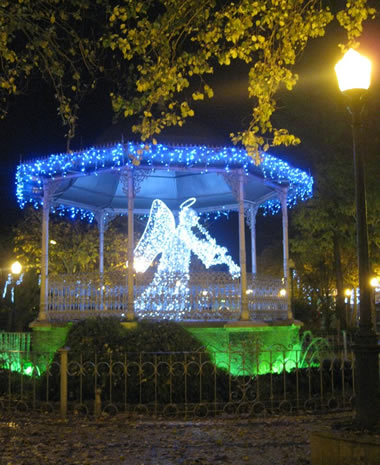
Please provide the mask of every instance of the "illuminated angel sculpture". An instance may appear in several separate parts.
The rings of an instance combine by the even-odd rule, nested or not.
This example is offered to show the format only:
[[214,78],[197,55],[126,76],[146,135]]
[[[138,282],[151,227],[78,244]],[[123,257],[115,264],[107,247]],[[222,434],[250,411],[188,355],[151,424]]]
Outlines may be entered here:
[[181,204],[177,227],[173,214],[163,201],[157,199],[153,201],[147,225],[139,242],[134,250],[134,260],[135,268],[138,273],[144,273],[161,252],[161,257],[154,276],[151,282],[135,300],[135,311],[138,316],[159,317],[165,319],[182,319],[190,308],[189,274],[191,251],[202,261],[206,268],[220,264],[226,264],[233,278],[239,277],[240,269],[228,254],[226,248],[219,246],[199,222],[199,218],[196,211],[190,207],[195,203],[196,198],[191,198]]

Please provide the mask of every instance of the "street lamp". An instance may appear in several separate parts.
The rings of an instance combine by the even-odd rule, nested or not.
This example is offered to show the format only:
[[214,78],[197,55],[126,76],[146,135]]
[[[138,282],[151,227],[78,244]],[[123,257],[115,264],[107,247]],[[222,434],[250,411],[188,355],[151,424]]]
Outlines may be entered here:
[[344,292],[345,298],[346,296],[345,309],[345,318],[346,328],[350,327],[351,325],[351,302],[352,290],[348,288],[346,288]]
[[22,265],[17,261],[15,261],[11,266],[11,273],[14,275],[19,275],[21,273],[22,269]]
[[[14,295],[15,291],[15,287],[13,284],[13,278],[21,274],[22,270],[22,265],[17,260],[11,264],[10,269],[10,273],[8,273],[8,277],[5,286],[3,294],[3,299],[7,292],[8,286],[11,286],[11,305],[10,309],[8,313],[8,321],[7,326],[9,331],[12,329],[13,325],[15,305],[15,300]],[[16,279],[16,284],[18,284],[17,281]]]
[[371,69],[371,62],[351,48],[335,66],[339,87],[347,99],[349,113],[351,114],[352,126],[355,186],[357,253],[359,276],[360,300],[360,317],[359,328],[354,344],[355,359],[356,401],[355,399],[356,416],[355,420],[360,428],[373,428],[378,421],[377,404],[378,378],[379,374],[378,363],[378,348],[376,336],[371,319],[371,302],[370,273],[368,247],[367,215],[363,156],[361,150],[360,138],[362,134],[362,116],[366,92],[370,85]]

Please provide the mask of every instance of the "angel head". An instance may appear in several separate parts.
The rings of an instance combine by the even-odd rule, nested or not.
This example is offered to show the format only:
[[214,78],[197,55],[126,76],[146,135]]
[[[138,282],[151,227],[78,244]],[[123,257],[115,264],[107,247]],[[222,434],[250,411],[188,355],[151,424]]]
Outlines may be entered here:
[[187,226],[193,227],[197,225],[199,220],[197,212],[194,209],[190,208],[196,201],[197,200],[193,197],[194,198],[190,198],[184,202],[180,205],[179,219],[179,223],[183,225],[184,224],[189,225]]

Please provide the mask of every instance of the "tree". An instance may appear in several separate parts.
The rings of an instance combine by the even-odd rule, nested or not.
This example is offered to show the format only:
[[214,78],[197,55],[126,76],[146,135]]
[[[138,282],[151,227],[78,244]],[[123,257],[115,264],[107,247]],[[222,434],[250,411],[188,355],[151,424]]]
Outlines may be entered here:
[[[305,48],[309,40],[324,35],[326,27],[335,18],[327,2],[313,1],[274,0],[260,1],[242,0],[236,3],[211,0],[189,0],[135,1],[125,0],[114,8],[110,17],[111,34],[103,39],[104,45],[119,51],[122,59],[132,62],[136,73],[136,93],[132,96],[122,89],[112,94],[114,111],[125,116],[140,115],[141,121],[133,127],[141,133],[143,140],[158,134],[167,126],[183,125],[187,117],[193,116],[192,102],[213,97],[213,91],[206,78],[220,66],[227,66],[237,60],[247,64],[249,81],[248,92],[253,101],[252,118],[247,130],[231,135],[234,143],[242,142],[259,163],[258,147],[269,148],[262,137],[266,134],[272,137],[272,145],[299,143],[299,139],[286,130],[273,127],[271,118],[276,108],[275,94],[283,87],[291,91],[299,78],[292,68],[298,56]],[[376,13],[364,0],[359,0],[336,12],[336,18],[341,26],[347,30],[349,43],[353,43],[361,33],[363,21]]]
[[[311,164],[315,182],[313,198],[296,208],[291,218],[292,230],[291,251],[302,286],[306,289],[312,288],[318,299],[326,299],[336,289],[336,316],[343,330],[346,324],[344,297],[344,287],[358,287],[356,248],[356,239],[352,147],[350,128],[343,102],[339,105],[339,92],[333,79],[328,79],[331,87],[327,85],[307,87],[301,85],[295,93],[291,102],[287,101],[288,110],[297,115],[304,123],[302,129],[303,149]],[[379,210],[380,206],[377,176],[379,163],[378,158],[379,132],[373,124],[373,116],[377,114],[376,102],[369,109],[366,126],[367,156],[367,193],[370,254],[374,270],[379,266]]]
[[[51,217],[49,226],[51,243],[49,249],[49,274],[90,272],[98,270],[99,244],[99,234],[96,225],[82,222],[78,220],[72,221],[58,217]],[[41,211],[29,208],[20,222],[14,230],[14,249],[18,260],[24,265],[27,270],[32,269],[40,272],[41,248]],[[105,234],[105,269],[120,269],[124,267],[127,259],[127,240],[126,227],[123,223],[124,218],[117,218],[109,226]]]
[[94,89],[102,71],[103,49],[100,42],[104,29],[109,2],[100,0],[68,0],[64,2],[57,0],[23,0],[13,1],[1,0],[0,8],[0,115],[5,117],[9,103],[13,96],[28,91],[28,84],[35,79],[42,79],[52,88],[58,104],[58,114],[67,128],[67,150],[70,150],[70,143],[74,136],[81,100]]
[[140,132],[143,140],[149,139],[166,127],[176,125],[182,126],[187,118],[194,115],[193,102],[213,97],[213,90],[207,79],[220,66],[228,66],[237,61],[247,64],[249,81],[248,92],[253,101],[252,119],[246,130],[231,135],[234,143],[243,143],[259,163],[258,148],[268,148],[263,135],[272,137],[271,145],[296,144],[300,140],[283,128],[275,128],[272,124],[272,116],[276,109],[276,92],[284,87],[291,91],[299,76],[292,70],[297,58],[303,52],[309,40],[324,35],[327,25],[335,18],[348,33],[348,43],[352,44],[361,33],[363,21],[375,14],[375,9],[368,6],[366,0],[349,1],[339,12],[330,10],[329,3],[315,0],[267,0],[263,1],[241,0],[236,3],[213,0],[121,0],[116,6],[112,0],[66,0],[20,0],[16,2],[2,0],[0,4],[0,52],[1,64],[0,81],[3,103],[8,102],[10,96],[18,92],[31,76],[38,74],[52,86],[59,104],[58,113],[68,127],[68,142],[74,137],[80,99],[102,78],[108,79],[113,88],[111,94],[113,107],[117,115],[140,118],[133,130]]

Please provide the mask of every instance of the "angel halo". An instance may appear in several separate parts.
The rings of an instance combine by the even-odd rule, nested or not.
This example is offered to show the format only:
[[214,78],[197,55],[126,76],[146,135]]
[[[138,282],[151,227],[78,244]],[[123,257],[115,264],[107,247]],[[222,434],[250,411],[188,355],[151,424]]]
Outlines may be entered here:
[[151,282],[137,297],[135,301],[135,311],[138,316],[167,319],[183,319],[190,310],[190,301],[189,276],[191,253],[195,254],[203,263],[207,269],[212,265],[226,264],[233,279],[240,275],[240,267],[234,263],[226,248],[218,245],[215,240],[199,222],[198,213],[190,207],[196,202],[196,198],[192,197],[183,202],[180,206],[178,225],[176,226],[175,218],[172,212],[162,200],[155,199],[152,204],[147,224],[141,238],[134,251],[134,266],[137,273],[144,273],[159,255],[161,254],[157,269]]

